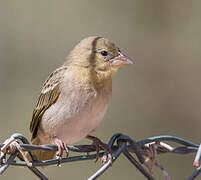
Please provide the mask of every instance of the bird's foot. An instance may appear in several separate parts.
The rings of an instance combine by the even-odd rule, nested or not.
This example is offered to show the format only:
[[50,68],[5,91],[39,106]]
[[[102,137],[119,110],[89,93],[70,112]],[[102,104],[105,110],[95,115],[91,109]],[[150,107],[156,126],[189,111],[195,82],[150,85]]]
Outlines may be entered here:
[[99,158],[99,154],[100,150],[104,150],[107,154],[108,155],[104,155],[101,160],[104,164],[108,159],[112,164],[112,152],[108,145],[102,142],[99,138],[92,136],[88,135],[87,138],[93,141],[92,145],[95,147],[96,151],[96,157],[95,161],[96,163]]
[[56,159],[58,159],[58,162],[57,166],[61,166],[63,151],[67,152],[66,153],[66,157],[68,157],[69,153],[68,147],[67,146],[63,141],[59,139],[55,139],[55,143],[58,147],[58,151],[56,153]]

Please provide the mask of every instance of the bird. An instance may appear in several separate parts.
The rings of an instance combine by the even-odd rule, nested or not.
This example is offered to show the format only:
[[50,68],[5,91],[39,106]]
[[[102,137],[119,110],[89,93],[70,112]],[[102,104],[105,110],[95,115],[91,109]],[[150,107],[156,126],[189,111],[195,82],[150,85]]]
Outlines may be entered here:
[[[133,64],[133,60],[122,53],[118,47],[111,41],[106,38],[98,36],[90,36],[80,41],[67,56],[66,61],[61,66],[51,73],[43,85],[42,89],[34,109],[30,125],[31,139],[31,143],[35,145],[54,144],[58,146],[58,150],[56,154],[57,159],[61,160],[64,150],[68,155],[68,149],[67,145],[73,144],[85,138],[92,140],[93,144],[95,147],[98,155],[98,152],[101,147],[105,152],[110,153],[109,147],[98,138],[91,135],[98,127],[103,119],[108,107],[112,94],[112,79],[114,75],[120,67]],[[55,156],[55,152],[48,152],[39,150],[35,150],[34,152],[39,161],[51,159]]]

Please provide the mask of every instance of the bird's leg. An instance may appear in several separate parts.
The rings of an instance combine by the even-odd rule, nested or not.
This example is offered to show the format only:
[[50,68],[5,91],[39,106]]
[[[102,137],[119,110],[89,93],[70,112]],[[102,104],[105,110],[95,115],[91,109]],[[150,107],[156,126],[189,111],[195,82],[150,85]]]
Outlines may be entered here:
[[[107,154],[109,155],[107,155],[109,160],[112,162],[112,152],[108,145],[102,142],[99,138],[89,135],[86,137],[86,138],[93,141],[92,145],[95,147],[97,155],[96,153],[96,157],[95,161],[96,163],[99,157],[99,152],[102,148]],[[103,162],[105,163],[107,159],[104,157],[103,159],[102,157],[102,162]]]
[[69,153],[68,147],[67,146],[62,140],[55,138],[54,142],[58,147],[58,151],[56,153],[56,159],[58,159],[58,164],[56,165],[60,166],[62,159],[63,151],[67,152],[66,153],[66,157],[68,157]]

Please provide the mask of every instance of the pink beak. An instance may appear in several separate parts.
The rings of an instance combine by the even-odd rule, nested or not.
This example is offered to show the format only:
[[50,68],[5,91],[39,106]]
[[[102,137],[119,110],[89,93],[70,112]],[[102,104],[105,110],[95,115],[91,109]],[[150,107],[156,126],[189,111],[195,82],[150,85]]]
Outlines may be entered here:
[[133,60],[120,52],[119,51],[119,55],[114,58],[110,60],[111,64],[116,67],[122,67],[120,66],[130,65],[134,64]]

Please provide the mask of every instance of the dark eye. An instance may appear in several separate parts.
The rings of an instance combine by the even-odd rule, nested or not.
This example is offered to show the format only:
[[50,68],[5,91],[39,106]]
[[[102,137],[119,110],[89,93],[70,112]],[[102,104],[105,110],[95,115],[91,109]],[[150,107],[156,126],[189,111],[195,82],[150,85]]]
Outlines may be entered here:
[[108,54],[108,52],[106,51],[102,51],[100,52],[102,56],[107,56]]

